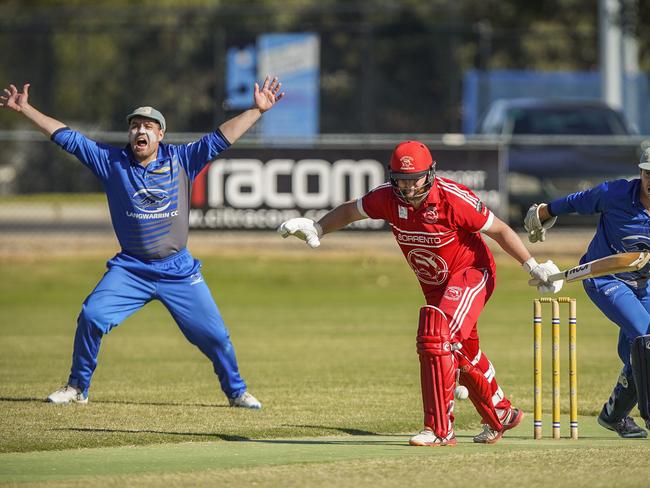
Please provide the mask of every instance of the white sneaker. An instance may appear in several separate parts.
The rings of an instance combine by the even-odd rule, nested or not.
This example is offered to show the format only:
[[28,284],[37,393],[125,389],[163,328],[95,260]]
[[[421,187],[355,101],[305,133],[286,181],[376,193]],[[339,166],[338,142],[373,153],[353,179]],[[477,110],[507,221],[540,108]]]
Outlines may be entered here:
[[228,399],[231,407],[236,407],[254,409],[261,409],[262,407],[261,403],[251,394],[246,391],[241,395],[235,398]]
[[444,438],[438,437],[432,430],[425,428],[409,440],[409,444],[413,446],[439,446],[456,445],[456,439],[453,431],[450,431],[448,435]]
[[503,435],[504,430],[500,431],[492,429],[488,424],[483,424],[483,431],[477,435],[473,438],[473,442],[478,443],[492,444],[497,442]]
[[502,419],[502,430],[498,431],[493,429],[487,424],[482,425],[484,430],[473,438],[474,443],[480,443],[493,444],[500,440],[505,432],[519,425],[523,418],[524,414],[522,410],[515,408],[510,408],[506,414],[505,419]]
[[88,402],[88,398],[84,396],[81,390],[77,388],[70,385],[65,385],[65,386],[57,390],[51,394],[47,397],[46,401],[56,404],[65,404],[74,403],[85,404]]

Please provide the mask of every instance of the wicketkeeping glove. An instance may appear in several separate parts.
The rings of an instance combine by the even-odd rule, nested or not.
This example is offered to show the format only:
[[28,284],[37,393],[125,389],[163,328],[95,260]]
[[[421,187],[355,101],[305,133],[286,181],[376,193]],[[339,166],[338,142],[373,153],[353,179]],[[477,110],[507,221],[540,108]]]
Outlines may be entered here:
[[540,293],[557,293],[562,289],[564,281],[562,280],[558,280],[551,282],[548,281],[549,276],[560,272],[559,268],[550,260],[539,265],[532,257],[522,265],[532,278],[531,282],[536,283],[537,289]]
[[312,249],[320,246],[320,238],[322,235],[322,228],[318,223],[306,218],[294,218],[284,222],[279,226],[278,231],[282,236],[284,238],[292,235],[306,242]]
[[550,229],[554,225],[557,220],[556,215],[542,223],[539,217],[539,212],[540,204],[533,204],[529,209],[524,220],[524,226],[528,234],[529,241],[532,243],[539,241],[544,242],[546,230]]

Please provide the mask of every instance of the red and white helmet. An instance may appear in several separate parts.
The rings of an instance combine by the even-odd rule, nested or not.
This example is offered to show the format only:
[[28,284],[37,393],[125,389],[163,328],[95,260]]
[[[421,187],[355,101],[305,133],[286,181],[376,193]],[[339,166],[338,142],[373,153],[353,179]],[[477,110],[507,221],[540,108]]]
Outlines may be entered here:
[[426,175],[425,184],[419,187],[426,191],[419,194],[422,198],[428,195],[435,177],[435,167],[436,163],[433,159],[429,150],[425,145],[417,141],[403,141],[396,146],[391,156],[389,173],[390,181],[394,191],[398,197],[405,199],[405,195],[398,185],[397,180],[418,180]]

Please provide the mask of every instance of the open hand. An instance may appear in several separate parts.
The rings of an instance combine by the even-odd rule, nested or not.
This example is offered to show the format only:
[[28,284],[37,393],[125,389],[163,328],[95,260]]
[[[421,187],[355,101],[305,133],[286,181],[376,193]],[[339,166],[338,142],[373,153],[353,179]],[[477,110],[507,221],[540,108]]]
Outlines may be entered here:
[[282,85],[279,81],[277,77],[271,78],[267,75],[260,90],[258,83],[255,83],[254,92],[254,97],[255,105],[262,113],[272,108],[276,102],[283,98],[285,92],[279,92]]
[[10,83],[9,87],[4,89],[4,94],[0,96],[0,107],[8,108],[16,111],[21,112],[23,108],[28,105],[28,92],[30,84],[28,83],[23,86],[23,92],[18,92],[16,86]]

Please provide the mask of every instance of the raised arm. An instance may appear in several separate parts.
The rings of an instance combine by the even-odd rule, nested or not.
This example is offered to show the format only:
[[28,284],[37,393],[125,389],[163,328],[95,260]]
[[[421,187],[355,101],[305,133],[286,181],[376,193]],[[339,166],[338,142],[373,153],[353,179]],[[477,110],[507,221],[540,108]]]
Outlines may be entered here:
[[29,90],[30,84],[28,83],[23,86],[23,91],[19,92],[14,84],[10,84],[9,87],[4,89],[4,94],[0,96],[0,107],[10,109],[21,113],[27,118],[40,130],[49,137],[58,129],[65,127],[63,123],[42,113],[29,104],[28,100],[29,96]]
[[285,92],[280,92],[281,84],[276,76],[271,79],[268,75],[265,79],[261,89],[257,83],[255,83],[254,90],[254,106],[221,124],[219,128],[221,132],[231,144],[235,143],[238,139],[254,125],[264,112],[272,108],[276,102],[283,98]]

